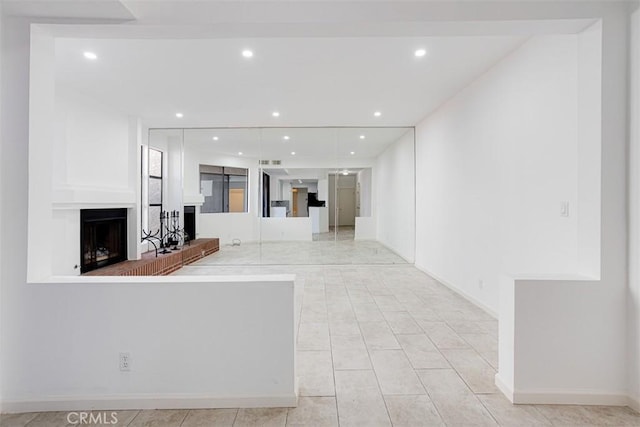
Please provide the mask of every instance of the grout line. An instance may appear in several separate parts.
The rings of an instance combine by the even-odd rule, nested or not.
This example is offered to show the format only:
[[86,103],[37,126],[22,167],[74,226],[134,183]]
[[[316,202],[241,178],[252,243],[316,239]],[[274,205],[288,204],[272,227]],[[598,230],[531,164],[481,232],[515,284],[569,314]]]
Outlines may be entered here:
[[[360,326],[360,321],[358,320],[356,314],[356,322],[361,335],[368,355],[372,373],[374,374],[380,395],[384,404],[385,409],[390,425],[393,425],[387,403],[382,392],[380,382],[377,374],[375,370],[375,367],[372,361],[371,354],[363,333]],[[373,297],[367,287],[367,285],[363,285],[369,295]],[[375,302],[375,298],[374,297],[374,302],[380,312],[379,305]],[[349,301],[352,303],[351,299],[351,295],[348,294]],[[386,323],[386,319],[382,321]],[[389,325],[386,326],[390,329]]]

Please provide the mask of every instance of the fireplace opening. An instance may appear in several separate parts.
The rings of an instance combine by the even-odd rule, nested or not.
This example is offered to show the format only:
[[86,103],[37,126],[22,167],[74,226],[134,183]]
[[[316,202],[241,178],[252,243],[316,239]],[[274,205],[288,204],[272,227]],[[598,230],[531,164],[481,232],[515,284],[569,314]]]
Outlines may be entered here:
[[108,265],[127,260],[127,208],[119,209],[82,209],[80,214],[81,220],[80,240],[81,246],[81,273],[85,273]]

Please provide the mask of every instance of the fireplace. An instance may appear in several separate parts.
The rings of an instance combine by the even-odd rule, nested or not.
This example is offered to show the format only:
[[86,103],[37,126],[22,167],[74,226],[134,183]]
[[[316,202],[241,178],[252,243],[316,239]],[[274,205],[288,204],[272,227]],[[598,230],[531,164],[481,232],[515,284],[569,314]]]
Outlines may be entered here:
[[81,225],[80,233],[81,247],[81,273],[85,273],[108,265],[127,260],[127,208],[120,209],[82,209],[80,213]]

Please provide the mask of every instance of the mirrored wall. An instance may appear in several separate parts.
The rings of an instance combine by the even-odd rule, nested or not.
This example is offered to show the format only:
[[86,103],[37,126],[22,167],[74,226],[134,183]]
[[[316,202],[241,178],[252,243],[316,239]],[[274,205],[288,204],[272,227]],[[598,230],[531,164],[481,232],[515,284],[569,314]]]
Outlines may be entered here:
[[212,262],[224,265],[281,264],[383,264],[407,262],[392,245],[395,240],[414,239],[414,230],[405,223],[413,220],[405,212],[414,211],[414,129],[402,127],[355,128],[222,128],[150,129],[147,144],[142,147],[142,234],[151,234],[160,229],[160,222],[177,224],[184,232],[185,240],[203,238],[219,238],[221,249]]

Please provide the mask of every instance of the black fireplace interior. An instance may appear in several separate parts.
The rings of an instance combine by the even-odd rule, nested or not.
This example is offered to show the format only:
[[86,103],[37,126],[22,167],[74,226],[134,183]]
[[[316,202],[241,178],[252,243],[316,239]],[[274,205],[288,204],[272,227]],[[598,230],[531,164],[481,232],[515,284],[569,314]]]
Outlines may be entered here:
[[80,232],[81,248],[81,273],[85,273],[95,269],[123,261],[127,259],[127,209],[81,209],[81,228]]
[[196,237],[196,211],[195,206],[184,206],[184,230],[186,234],[185,242],[188,240],[194,240]]

